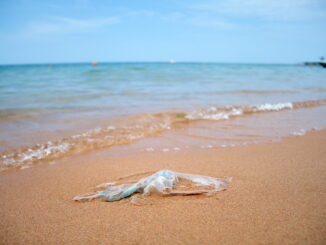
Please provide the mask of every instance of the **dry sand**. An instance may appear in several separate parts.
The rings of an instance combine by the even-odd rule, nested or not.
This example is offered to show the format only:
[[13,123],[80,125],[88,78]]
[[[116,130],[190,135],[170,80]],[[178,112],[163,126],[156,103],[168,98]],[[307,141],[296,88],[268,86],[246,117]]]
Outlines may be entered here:
[[[21,171],[13,171],[0,174],[1,203],[0,244],[224,244],[326,244],[326,131],[318,131],[299,137],[290,137],[279,143],[264,144],[233,148],[203,149],[193,152],[144,153],[136,155],[112,156],[106,151],[98,152],[62,160],[59,164],[51,165],[45,164]],[[230,188],[211,197],[201,196],[175,197],[156,197],[148,199],[145,206],[134,206],[127,200],[111,203],[97,201],[78,203],[71,200],[75,196],[89,191],[98,184],[114,180],[120,176],[138,172],[158,169],[169,169],[182,172],[222,177],[232,176],[234,178]]]

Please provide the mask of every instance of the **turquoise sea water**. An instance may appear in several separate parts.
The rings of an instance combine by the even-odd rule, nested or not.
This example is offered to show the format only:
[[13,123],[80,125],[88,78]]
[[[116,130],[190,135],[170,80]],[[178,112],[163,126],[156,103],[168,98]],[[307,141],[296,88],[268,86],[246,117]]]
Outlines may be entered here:
[[[12,65],[0,66],[0,152],[7,160],[11,154],[16,156],[11,162],[6,160],[8,165],[18,161],[17,154],[26,154],[26,150],[35,151],[48,142],[56,146],[46,156],[54,156],[51,152],[71,152],[71,143],[76,148],[82,147],[93,149],[129,142],[126,135],[132,140],[143,138],[154,133],[174,129],[176,124],[184,123],[183,130],[191,128],[198,133],[197,124],[211,122],[208,131],[217,139],[223,134],[222,125],[227,122],[229,126],[237,120],[245,120],[256,117],[257,112],[273,112],[274,119],[285,111],[291,111],[291,116],[305,109],[305,116],[312,112],[311,118],[316,124],[305,122],[305,117],[300,114],[297,125],[292,130],[302,129],[306,130],[316,127],[324,127],[325,115],[322,114],[326,97],[326,69],[296,65],[230,64],[200,63],[103,63],[96,66],[88,64],[54,64],[32,65]],[[242,128],[242,133],[265,131],[252,123],[249,131]],[[283,117],[282,125],[289,125],[291,119],[284,119],[290,115]],[[98,147],[91,144],[85,146],[85,141],[95,142]],[[76,143],[71,137],[78,141],[83,136],[83,142]],[[61,146],[66,142],[66,148]],[[38,158],[33,155],[30,159]],[[270,123],[271,119],[264,121]]]
[[176,64],[154,63],[108,63],[95,66],[87,64],[26,65],[8,66],[0,66],[0,85],[1,99],[0,107],[2,116],[22,112],[48,110],[73,109],[77,108],[82,109],[122,108],[129,111],[129,107],[138,107],[140,111],[144,109],[160,109],[170,107],[179,107],[196,105],[219,104],[242,104],[246,102],[260,103],[265,102],[278,102],[285,99],[296,100],[307,99],[322,99],[325,94],[325,84],[326,70],[318,67],[311,67],[288,65],[265,65],[185,63]]

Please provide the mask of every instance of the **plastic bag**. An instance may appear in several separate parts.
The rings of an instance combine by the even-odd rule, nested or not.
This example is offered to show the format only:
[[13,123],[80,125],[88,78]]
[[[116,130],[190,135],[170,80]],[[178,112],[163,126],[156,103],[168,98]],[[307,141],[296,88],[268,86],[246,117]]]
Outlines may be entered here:
[[[215,192],[221,191],[227,188],[231,178],[225,179],[220,179],[207,176],[188,174],[180,173],[168,170],[161,170],[148,177],[143,178],[138,181],[131,181],[131,183],[116,183],[118,182],[105,183],[97,186],[97,188],[106,188],[105,190],[94,193],[88,193],[80,196],[76,196],[73,200],[78,201],[89,201],[100,197],[104,197],[103,201],[114,202],[130,196],[136,193],[140,193],[132,197],[131,201],[134,203],[139,199],[143,198],[151,194],[156,193],[163,196],[172,195],[192,195],[211,194]],[[186,185],[181,184],[182,181],[187,181]],[[130,175],[129,177],[134,175]]]

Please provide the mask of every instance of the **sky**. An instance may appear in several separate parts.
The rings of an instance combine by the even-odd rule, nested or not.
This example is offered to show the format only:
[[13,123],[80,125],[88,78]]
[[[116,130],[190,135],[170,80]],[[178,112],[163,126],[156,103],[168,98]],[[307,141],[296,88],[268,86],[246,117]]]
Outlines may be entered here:
[[0,0],[0,64],[56,63],[61,62],[86,62],[165,61],[173,59],[177,61],[256,63],[294,63],[317,60],[322,56],[326,56],[326,0],[163,0],[61,0]]

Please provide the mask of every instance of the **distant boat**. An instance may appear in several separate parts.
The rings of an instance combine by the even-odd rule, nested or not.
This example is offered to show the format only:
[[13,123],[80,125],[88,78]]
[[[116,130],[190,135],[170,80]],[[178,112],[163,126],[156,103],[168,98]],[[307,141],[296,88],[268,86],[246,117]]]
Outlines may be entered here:
[[175,64],[177,62],[175,60],[171,59],[170,59],[169,63],[171,64]]
[[326,68],[326,62],[320,62],[319,65],[325,68]]
[[320,61],[318,62],[305,62],[304,65],[309,66],[323,66],[321,67],[326,68],[326,62],[324,61],[325,59],[324,57],[320,57]]
[[326,62],[305,62],[304,65],[309,66],[320,66],[324,68],[326,68]]
[[91,63],[92,66],[96,66],[97,65],[97,61],[96,63],[95,61]]

